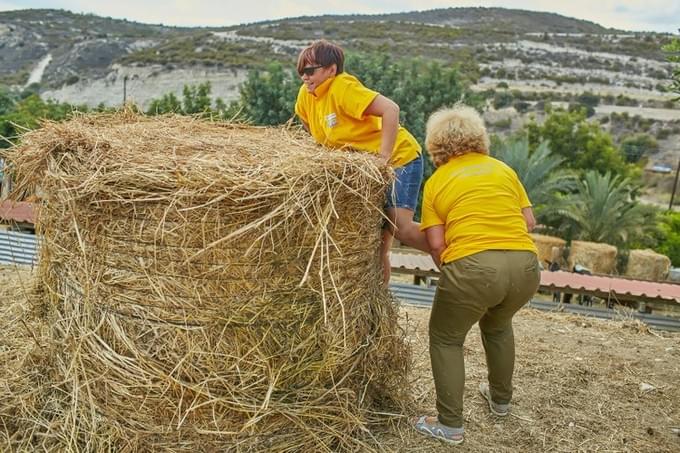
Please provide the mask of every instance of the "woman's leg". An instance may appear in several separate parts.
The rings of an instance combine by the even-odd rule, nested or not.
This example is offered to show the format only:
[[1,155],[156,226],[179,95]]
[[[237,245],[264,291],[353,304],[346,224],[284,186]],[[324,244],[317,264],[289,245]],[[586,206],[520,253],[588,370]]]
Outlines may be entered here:
[[515,349],[512,319],[515,313],[530,300],[538,288],[540,277],[536,256],[533,252],[515,251],[496,252],[499,256],[498,262],[502,267],[502,272],[509,274],[510,284],[506,295],[498,305],[491,307],[479,321],[480,330],[487,361],[489,387],[492,400],[498,404],[509,404],[512,397],[512,378],[514,370]]
[[434,301],[429,324],[430,353],[437,397],[437,406],[439,421],[446,426],[458,428],[463,426],[463,394],[465,379],[463,344],[468,331],[483,315],[488,307],[498,304],[504,297],[503,287],[498,283],[501,279],[488,252],[483,252],[444,265]]

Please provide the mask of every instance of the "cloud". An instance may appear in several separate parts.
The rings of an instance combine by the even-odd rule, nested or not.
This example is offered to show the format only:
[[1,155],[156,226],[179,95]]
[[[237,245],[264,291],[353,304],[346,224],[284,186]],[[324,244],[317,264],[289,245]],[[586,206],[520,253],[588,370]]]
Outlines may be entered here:
[[0,0],[0,11],[4,11],[15,10],[25,8],[15,2],[11,2],[5,1]]

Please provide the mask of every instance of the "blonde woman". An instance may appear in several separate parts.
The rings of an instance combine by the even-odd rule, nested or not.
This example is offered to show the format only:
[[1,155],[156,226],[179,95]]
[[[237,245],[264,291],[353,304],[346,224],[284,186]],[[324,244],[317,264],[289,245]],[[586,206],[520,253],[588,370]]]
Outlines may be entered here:
[[428,120],[426,131],[426,146],[436,170],[424,187],[421,228],[425,232],[433,259],[442,271],[434,300],[429,326],[430,354],[437,398],[436,405],[438,413],[436,417],[421,416],[411,421],[420,433],[454,444],[463,443],[463,393],[465,380],[463,344],[470,327],[479,322],[488,368],[488,383],[481,383],[479,388],[492,413],[498,416],[506,416],[510,408],[515,353],[512,320],[513,316],[536,292],[539,282],[539,269],[536,248],[529,234],[535,223],[530,201],[515,172],[504,163],[489,156],[489,139],[482,119],[475,110],[467,106],[459,105],[434,113]]

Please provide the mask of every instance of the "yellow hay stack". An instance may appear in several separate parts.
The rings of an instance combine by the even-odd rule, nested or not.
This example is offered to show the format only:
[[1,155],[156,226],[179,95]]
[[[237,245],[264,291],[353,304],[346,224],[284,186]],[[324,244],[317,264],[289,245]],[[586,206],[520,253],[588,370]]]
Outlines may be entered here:
[[61,124],[48,123],[40,130],[25,135],[20,148],[13,150],[8,159],[18,176],[18,191],[29,191],[38,182],[45,195],[37,226],[44,236],[38,276],[51,304],[45,310],[51,324],[52,372],[49,390],[32,413],[43,444],[58,449],[153,451],[334,451],[375,449],[368,432],[373,423],[385,422],[384,411],[400,411],[409,404],[407,377],[409,355],[390,294],[382,285],[378,254],[384,189],[391,176],[366,153],[330,152],[289,130],[218,124],[180,117],[148,118],[125,112],[111,115],[82,116]]
[[566,241],[560,238],[551,236],[531,233],[531,236],[538,250],[538,257],[540,261],[546,265],[551,262],[553,253],[553,248],[558,248],[560,257],[561,257],[566,243]]
[[588,242],[586,241],[572,241],[568,261],[569,269],[573,269],[576,263],[589,269],[594,273],[609,274],[615,271],[617,251],[616,247],[608,244]]
[[653,280],[657,281],[666,279],[670,269],[671,263],[670,259],[666,256],[655,252],[649,249],[643,250],[630,250],[626,271],[626,275],[638,279]]

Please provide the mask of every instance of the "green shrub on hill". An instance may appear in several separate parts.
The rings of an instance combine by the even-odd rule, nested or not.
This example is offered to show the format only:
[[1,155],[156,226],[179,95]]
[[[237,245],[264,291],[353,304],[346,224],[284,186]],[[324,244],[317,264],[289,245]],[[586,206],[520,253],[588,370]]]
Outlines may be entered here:
[[602,129],[599,123],[587,121],[586,112],[582,109],[567,111],[559,108],[551,112],[542,124],[532,121],[525,126],[531,144],[534,148],[541,142],[547,140],[553,152],[565,158],[565,164],[571,168],[582,170],[594,170],[604,173],[609,172],[636,180],[640,174],[640,169],[626,162],[625,158],[621,151],[615,144],[611,135]]

